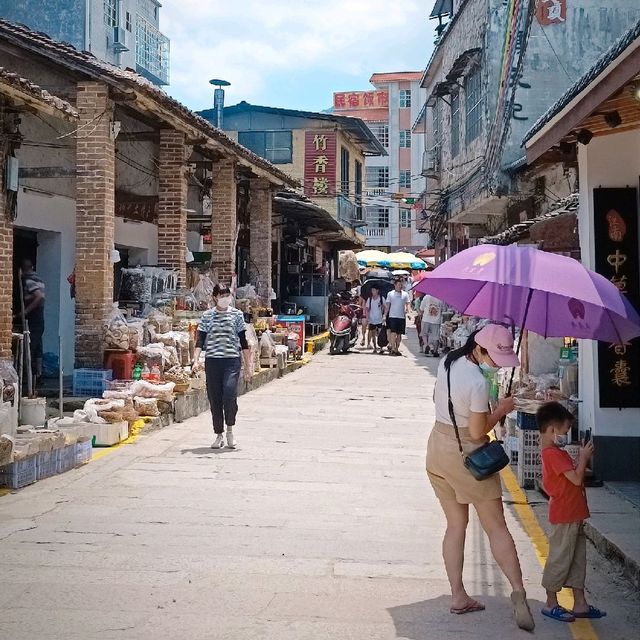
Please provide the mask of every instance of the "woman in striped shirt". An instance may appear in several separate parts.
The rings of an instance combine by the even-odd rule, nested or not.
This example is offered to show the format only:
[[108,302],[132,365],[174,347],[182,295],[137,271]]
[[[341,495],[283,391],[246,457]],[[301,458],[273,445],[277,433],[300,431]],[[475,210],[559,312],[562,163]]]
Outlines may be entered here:
[[241,352],[244,357],[244,379],[249,381],[253,374],[253,366],[250,349],[246,338],[246,328],[242,312],[231,307],[232,295],[229,288],[216,286],[213,293],[217,306],[203,314],[198,330],[194,362],[194,367],[198,367],[201,351],[205,351],[205,371],[208,397],[212,415],[215,438],[211,448],[218,449],[224,447],[224,428],[226,423],[227,431],[227,446],[233,450],[236,446],[233,433],[238,407],[237,403],[238,383],[241,370]]

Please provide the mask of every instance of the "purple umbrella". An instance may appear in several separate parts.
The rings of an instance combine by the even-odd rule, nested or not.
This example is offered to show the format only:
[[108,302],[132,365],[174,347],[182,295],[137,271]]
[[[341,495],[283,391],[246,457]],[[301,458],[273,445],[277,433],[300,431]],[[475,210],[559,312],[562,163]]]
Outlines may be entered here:
[[438,267],[415,287],[416,291],[427,293],[449,304],[460,312],[527,329],[546,337],[566,337],[595,339],[613,343],[626,343],[640,335],[640,316],[619,289],[603,276],[587,269],[575,259],[538,250],[532,247],[518,246],[479,245],[457,254]]

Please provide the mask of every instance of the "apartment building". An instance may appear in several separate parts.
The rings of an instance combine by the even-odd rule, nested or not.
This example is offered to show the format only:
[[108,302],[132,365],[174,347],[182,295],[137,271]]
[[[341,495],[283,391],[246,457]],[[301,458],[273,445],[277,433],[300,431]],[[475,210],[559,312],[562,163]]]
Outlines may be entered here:
[[0,0],[0,17],[11,22],[23,24],[33,30],[43,32],[56,40],[69,43],[80,51],[88,51],[99,59],[123,68],[135,69],[138,73],[157,85],[169,85],[169,66],[170,40],[159,30],[159,22],[161,3],[157,0],[46,0]]
[[428,235],[421,215],[422,205],[418,197],[423,190],[425,181],[421,173],[423,153],[425,149],[424,135],[412,134],[412,126],[420,112],[425,99],[425,91],[420,86],[421,72],[398,72],[394,73],[375,73],[369,80],[375,89],[367,91],[335,92],[333,98],[333,113],[362,118],[387,151],[387,156],[370,156],[365,159],[365,182],[362,200],[363,221],[367,223],[363,230],[367,240],[367,246],[392,251],[401,249],[418,250],[428,244]]

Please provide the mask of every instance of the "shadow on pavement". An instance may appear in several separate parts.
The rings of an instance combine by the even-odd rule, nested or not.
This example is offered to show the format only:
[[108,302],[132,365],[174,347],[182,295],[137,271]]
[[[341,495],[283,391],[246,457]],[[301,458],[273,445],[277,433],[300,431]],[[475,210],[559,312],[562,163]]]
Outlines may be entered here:
[[[437,638],[458,638],[467,637],[479,640],[498,638],[532,637],[530,633],[518,629],[513,618],[511,605],[509,597],[493,596],[484,596],[469,594],[487,606],[485,611],[460,615],[451,614],[449,610],[450,604],[450,596],[442,595],[435,598],[389,608],[387,609],[393,620],[397,637],[410,640],[433,640]],[[544,604],[537,600],[528,599],[535,619],[540,621],[536,613]]]
[[238,450],[237,448],[235,449],[224,448],[220,449],[213,449],[210,447],[197,447],[199,448],[187,449],[181,449],[180,452],[182,455],[189,454],[207,457],[215,456],[227,453],[232,453]]

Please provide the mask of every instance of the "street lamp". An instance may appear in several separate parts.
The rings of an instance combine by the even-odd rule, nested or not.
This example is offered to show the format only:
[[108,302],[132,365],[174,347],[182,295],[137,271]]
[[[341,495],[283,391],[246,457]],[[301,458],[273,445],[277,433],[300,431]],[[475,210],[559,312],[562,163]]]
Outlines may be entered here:
[[216,124],[219,129],[222,129],[223,118],[224,98],[225,93],[223,87],[227,87],[231,85],[228,81],[220,79],[212,79],[208,82],[216,87],[214,94],[214,108],[216,112]]

